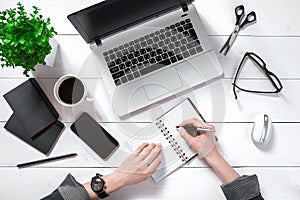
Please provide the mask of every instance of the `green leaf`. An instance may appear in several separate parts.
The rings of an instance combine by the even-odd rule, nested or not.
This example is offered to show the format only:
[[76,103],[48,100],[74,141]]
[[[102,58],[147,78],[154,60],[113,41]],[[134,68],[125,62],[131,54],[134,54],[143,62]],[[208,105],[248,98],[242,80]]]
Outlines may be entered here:
[[11,24],[6,24],[6,28],[8,31],[12,31],[13,27],[13,25]]
[[16,12],[20,15],[24,15],[25,13],[22,11],[18,11]]
[[25,41],[24,37],[21,37],[19,40],[20,43],[23,44],[24,44],[26,40]]
[[13,35],[11,34],[7,34],[6,37],[7,40],[9,41],[13,39]]
[[36,6],[31,6],[35,9],[33,10],[41,10]]
[[4,45],[5,43],[6,45],[10,43],[11,41],[12,40],[5,39],[4,41]]

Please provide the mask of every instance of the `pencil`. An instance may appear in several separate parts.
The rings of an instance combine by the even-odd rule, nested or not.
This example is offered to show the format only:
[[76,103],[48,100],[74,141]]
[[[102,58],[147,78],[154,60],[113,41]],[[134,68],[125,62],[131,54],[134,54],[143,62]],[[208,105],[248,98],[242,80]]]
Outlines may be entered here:
[[69,153],[71,154],[61,155],[63,156],[58,156],[50,158],[34,161],[20,164],[17,165],[18,168],[24,168],[29,166],[42,164],[47,162],[60,160],[61,159],[69,158],[77,156],[77,153]]
[[[216,132],[216,130],[211,128],[201,127],[186,126],[182,127],[184,128],[188,131],[196,131],[211,132]],[[176,126],[176,129],[179,129],[179,126]]]

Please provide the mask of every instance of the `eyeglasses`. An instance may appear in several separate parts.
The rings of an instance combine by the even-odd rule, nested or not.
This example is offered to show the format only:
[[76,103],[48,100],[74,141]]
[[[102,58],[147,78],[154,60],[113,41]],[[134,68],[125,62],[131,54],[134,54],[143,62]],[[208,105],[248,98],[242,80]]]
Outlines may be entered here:
[[[232,82],[233,88],[233,92],[235,96],[235,99],[237,99],[236,88],[237,88],[242,91],[254,93],[279,93],[283,88],[283,87],[278,77],[273,73],[266,68],[266,64],[265,63],[257,54],[250,52],[246,52],[237,70],[234,80],[233,84]],[[253,62],[261,69],[262,69],[266,76],[270,81],[274,89],[268,90],[270,91],[260,90],[253,90],[245,89],[237,85],[237,80],[239,76],[241,69],[246,60],[246,59],[250,59]]]

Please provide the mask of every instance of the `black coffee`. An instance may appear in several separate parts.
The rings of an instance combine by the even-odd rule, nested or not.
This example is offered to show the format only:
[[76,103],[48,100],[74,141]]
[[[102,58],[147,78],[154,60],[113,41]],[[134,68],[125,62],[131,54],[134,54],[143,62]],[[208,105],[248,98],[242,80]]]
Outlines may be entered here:
[[60,86],[58,91],[59,97],[64,103],[69,104],[75,104],[79,102],[82,98],[84,94],[84,86],[82,82],[76,78],[72,78],[69,78],[63,81]]

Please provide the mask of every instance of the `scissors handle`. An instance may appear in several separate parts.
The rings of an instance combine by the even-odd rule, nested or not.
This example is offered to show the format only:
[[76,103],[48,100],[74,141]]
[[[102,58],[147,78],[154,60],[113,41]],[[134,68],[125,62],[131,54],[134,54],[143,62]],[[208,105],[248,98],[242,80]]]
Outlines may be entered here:
[[246,17],[242,24],[240,25],[240,29],[241,29],[246,25],[252,23],[256,21],[256,13],[253,11],[249,13]]
[[236,21],[235,25],[239,25],[245,13],[244,6],[242,5],[240,5],[236,7],[235,10]]

